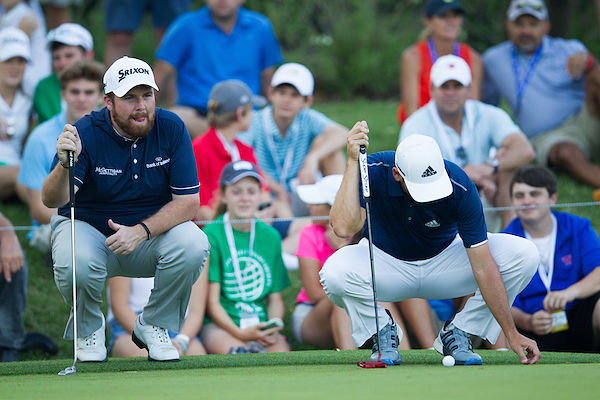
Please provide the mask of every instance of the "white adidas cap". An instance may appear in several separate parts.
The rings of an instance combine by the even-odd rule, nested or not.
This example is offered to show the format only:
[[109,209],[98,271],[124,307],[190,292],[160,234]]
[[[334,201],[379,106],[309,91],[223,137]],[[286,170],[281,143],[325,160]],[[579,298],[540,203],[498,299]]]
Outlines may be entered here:
[[104,75],[103,81],[104,85],[104,93],[107,94],[112,92],[118,97],[122,97],[130,90],[136,86],[142,85],[146,85],[151,87],[158,91],[159,90],[155,82],[153,71],[147,63],[139,59],[124,56],[113,63],[108,69]]
[[443,158],[439,147],[432,137],[416,134],[409,136],[400,142],[395,153],[395,164],[404,180],[410,195],[416,202],[422,203],[429,202],[444,198],[452,194],[453,188],[449,177],[446,171]]
[[314,86],[314,79],[312,74],[308,68],[301,64],[295,63],[287,63],[280,66],[275,72],[271,81],[271,86],[274,87],[284,84],[289,84],[295,87],[302,96],[310,96],[313,94]]
[[453,80],[460,82],[464,86],[470,86],[472,79],[472,77],[470,68],[464,59],[454,55],[444,55],[446,56],[439,57],[432,67],[430,74],[430,79],[434,86],[438,88],[448,81]]
[[336,196],[342,181],[343,175],[339,174],[325,176],[315,184],[301,185],[297,186],[297,191],[298,195],[303,202],[307,204],[324,204],[333,205]]

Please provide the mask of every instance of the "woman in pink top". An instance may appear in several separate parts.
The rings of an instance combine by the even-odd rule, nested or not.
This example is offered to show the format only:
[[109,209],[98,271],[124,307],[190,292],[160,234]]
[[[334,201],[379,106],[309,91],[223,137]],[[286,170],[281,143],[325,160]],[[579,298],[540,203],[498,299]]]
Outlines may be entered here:
[[[345,310],[333,304],[326,295],[320,283],[319,272],[327,258],[338,249],[348,244],[347,240],[337,237],[330,226],[327,219],[314,219],[312,224],[304,227],[301,231],[296,255],[299,260],[299,269],[303,287],[297,297],[297,303],[291,317],[294,336],[300,342],[306,343],[325,348],[355,349],[351,335],[350,322]],[[342,180],[342,175],[328,175],[314,185],[302,185],[298,187],[298,195],[308,206],[311,216],[316,217],[328,217],[330,209]],[[391,311],[396,322],[405,329],[401,318],[393,304],[381,303]],[[399,349],[410,349],[408,341],[404,341],[400,344]]]

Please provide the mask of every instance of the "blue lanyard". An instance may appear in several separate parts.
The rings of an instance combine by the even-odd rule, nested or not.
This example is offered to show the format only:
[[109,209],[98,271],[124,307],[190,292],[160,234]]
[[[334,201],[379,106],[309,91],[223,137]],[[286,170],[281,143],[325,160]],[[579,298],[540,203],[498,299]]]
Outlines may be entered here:
[[524,92],[528,84],[534,69],[539,60],[542,50],[542,44],[540,44],[536,50],[533,56],[525,73],[522,81],[519,80],[519,68],[517,58],[517,52],[515,47],[513,44],[512,51],[512,60],[513,70],[515,78],[516,88],[516,99],[515,116],[519,115],[521,109]]
[[[432,64],[436,62],[438,58],[437,51],[435,50],[435,46],[432,38],[428,38],[428,45],[430,56],[432,60]],[[455,56],[459,56],[459,46],[458,42],[455,41],[453,47],[453,53]]]

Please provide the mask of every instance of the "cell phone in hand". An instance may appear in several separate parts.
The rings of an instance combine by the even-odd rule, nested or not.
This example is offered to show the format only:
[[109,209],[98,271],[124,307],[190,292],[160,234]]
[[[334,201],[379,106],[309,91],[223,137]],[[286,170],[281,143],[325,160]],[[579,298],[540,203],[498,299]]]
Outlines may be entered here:
[[266,330],[277,327],[283,327],[284,325],[280,318],[272,318],[266,322],[266,326],[262,327],[261,330]]

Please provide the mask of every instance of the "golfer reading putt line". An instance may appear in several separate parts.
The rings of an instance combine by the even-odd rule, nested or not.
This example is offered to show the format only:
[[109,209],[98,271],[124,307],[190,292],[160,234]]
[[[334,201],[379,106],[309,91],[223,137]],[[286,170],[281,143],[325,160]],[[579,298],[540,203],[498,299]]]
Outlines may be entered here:
[[[470,335],[476,335],[495,343],[502,328],[510,345],[523,364],[534,364],[541,355],[535,342],[517,332],[509,309],[516,296],[528,283],[537,269],[539,257],[535,246],[527,240],[503,234],[488,234],[477,189],[460,167],[442,158],[439,147],[431,137],[415,134],[402,141],[395,151],[380,152],[368,156],[368,174],[370,178],[373,252],[377,301],[394,302],[410,298],[441,299],[459,297],[475,292],[455,318],[445,323],[433,345],[440,354],[453,356],[457,365],[482,365],[481,357],[472,350]],[[372,360],[376,360],[381,350],[381,360],[390,365],[401,364],[397,346],[403,335],[395,323],[380,306],[378,312],[380,331],[376,333],[375,312],[373,304],[368,243],[363,229],[363,237],[358,244],[342,247],[326,261],[320,273],[325,292],[334,303],[346,310],[350,318],[354,343],[358,346],[378,334],[381,349],[373,348]],[[358,158],[360,145],[368,146],[368,125],[363,121],[356,123],[348,135],[347,144],[348,161],[341,185],[330,213],[330,222],[337,236],[350,237],[364,227],[366,216],[364,200],[360,192]]]
[[[173,113],[156,107],[154,90],[158,90],[151,68],[143,61],[125,56],[113,63],[104,75],[105,107],[84,117],[72,125],[67,124],[58,138],[53,168],[42,187],[42,200],[46,206],[60,208],[51,221],[55,281],[66,302],[70,305],[73,292],[69,208],[65,206],[69,197],[68,170],[68,152],[73,152],[77,161],[74,166],[75,200],[75,222],[77,241],[75,248],[78,328],[77,351],[79,361],[104,361],[106,357],[104,316],[100,308],[105,280],[113,276],[140,277],[154,277],[154,287],[147,305],[137,319],[132,337],[139,348],[147,348],[149,360],[172,361],[179,359],[179,353],[169,339],[167,330],[178,332],[184,319],[192,286],[198,278],[209,250],[208,238],[191,220],[199,206],[199,187],[190,137],[182,121]],[[72,313],[64,333],[67,340],[73,337]]]

